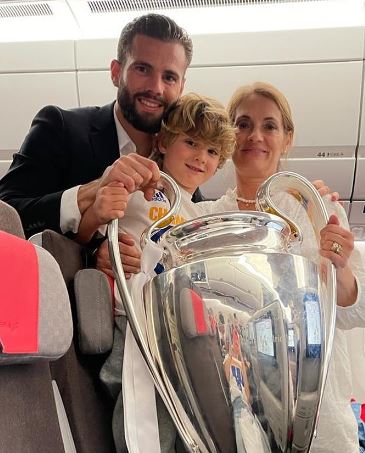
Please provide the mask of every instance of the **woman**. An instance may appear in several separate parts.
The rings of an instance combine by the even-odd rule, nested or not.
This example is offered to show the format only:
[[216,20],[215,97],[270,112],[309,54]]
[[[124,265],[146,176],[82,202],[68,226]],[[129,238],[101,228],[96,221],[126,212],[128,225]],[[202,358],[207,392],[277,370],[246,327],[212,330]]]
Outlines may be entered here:
[[[344,329],[365,326],[364,271],[359,252],[354,247],[354,243],[344,210],[339,204],[331,202],[327,207],[331,214],[328,224],[321,232],[319,253],[332,261],[337,270],[338,306],[333,353],[318,425],[318,436],[313,442],[311,453],[334,452],[358,453],[359,447],[356,422],[350,406],[351,390],[351,376]],[[222,198],[214,202],[203,202],[204,212],[210,212],[244,210],[254,210],[256,193],[260,185],[264,180],[278,171],[281,158],[286,156],[292,144],[294,131],[294,126],[289,105],[284,95],[271,85],[264,83],[257,83],[237,89],[231,99],[228,108],[231,119],[237,127],[237,144],[233,157],[236,174],[236,188],[227,192]],[[304,229],[304,240],[301,253],[309,257],[318,252],[314,235],[305,219],[300,217],[300,207],[290,195],[282,193],[275,203]]]
[[[343,208],[337,203],[331,203],[328,207],[335,215],[331,215],[329,223],[321,232],[320,254],[330,259],[337,269],[338,299],[337,325],[331,365],[321,410],[318,431],[318,437],[314,440],[311,453],[332,452],[342,451],[352,453],[358,452],[357,425],[350,406],[351,388],[351,379],[343,329],[349,329],[359,326],[365,326],[365,306],[364,293],[365,277],[359,253],[354,248],[354,244]],[[265,179],[278,171],[281,157],[287,154],[293,141],[294,127],[288,102],[280,92],[269,84],[257,83],[251,86],[242,87],[234,94],[229,105],[229,112],[231,119],[237,127],[237,145],[233,155],[233,160],[236,170],[237,187],[215,202],[200,202],[202,214],[218,212],[255,209],[255,196],[258,188]],[[317,243],[309,225],[304,218],[300,218],[300,207],[290,195],[283,194],[279,200],[275,200],[281,209],[287,212],[304,230],[304,239],[302,251],[306,256],[311,257],[318,252]]]

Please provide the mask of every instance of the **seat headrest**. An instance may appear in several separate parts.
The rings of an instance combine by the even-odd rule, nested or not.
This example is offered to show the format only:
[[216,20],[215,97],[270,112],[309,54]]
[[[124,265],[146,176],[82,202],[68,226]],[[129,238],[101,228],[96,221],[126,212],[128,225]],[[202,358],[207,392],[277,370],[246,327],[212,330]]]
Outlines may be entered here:
[[16,210],[11,206],[7,204],[0,200],[0,230],[4,231],[24,239],[25,237],[20,217]]
[[81,269],[75,276],[74,283],[78,329],[78,339],[80,351],[84,354],[100,354],[105,353],[111,350],[113,344],[114,324],[113,301],[112,290],[106,274],[96,269]]
[[54,259],[47,251],[13,235],[0,231],[0,340],[2,352],[0,352],[0,364],[27,363],[43,359],[51,360],[59,358],[68,350],[72,340],[73,331],[70,304],[66,287],[58,265]]

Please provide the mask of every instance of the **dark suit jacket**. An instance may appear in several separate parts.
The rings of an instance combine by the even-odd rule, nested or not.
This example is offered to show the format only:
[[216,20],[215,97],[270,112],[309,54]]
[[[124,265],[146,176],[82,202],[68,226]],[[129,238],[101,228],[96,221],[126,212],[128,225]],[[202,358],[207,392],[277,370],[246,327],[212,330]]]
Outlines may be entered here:
[[[0,199],[11,205],[17,210],[21,217],[26,238],[45,229],[50,229],[60,232],[60,208],[62,192],[77,185],[87,183],[100,177],[107,166],[111,165],[119,156],[118,140],[113,113],[114,103],[101,107],[89,107],[66,110],[53,106],[44,107],[36,116],[33,121],[29,132],[24,141],[19,152],[15,154],[9,171],[0,181]],[[202,196],[198,188],[192,197],[193,202],[202,201]]]
[[102,107],[90,107],[65,110],[52,106],[45,107],[37,114],[32,123],[31,128],[19,152],[14,155],[14,159],[8,172],[0,181],[0,198],[14,207],[20,214],[25,232],[27,237],[46,228],[60,232],[60,204],[63,191],[80,184],[84,184],[100,177],[107,166],[112,164],[119,156],[118,142],[113,113],[113,103]]

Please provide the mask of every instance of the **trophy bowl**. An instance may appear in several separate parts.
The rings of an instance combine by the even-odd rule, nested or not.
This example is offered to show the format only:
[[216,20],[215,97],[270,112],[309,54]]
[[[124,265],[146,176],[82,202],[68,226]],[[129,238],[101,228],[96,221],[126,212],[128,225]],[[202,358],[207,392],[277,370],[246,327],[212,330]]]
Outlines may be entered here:
[[[194,452],[248,453],[275,452],[308,452],[314,434],[327,371],[334,329],[336,285],[332,265],[326,260],[316,262],[291,251],[292,239],[299,240],[301,233],[294,223],[272,214],[277,211],[270,197],[277,190],[289,190],[305,208],[311,210],[313,228],[319,230],[327,221],[324,205],[316,192],[304,178],[288,172],[276,175],[265,182],[258,195],[258,205],[267,212],[229,212],[201,217],[171,228],[160,237],[157,245],[161,250],[160,273],[149,278],[144,285],[142,309],[137,313],[124,281],[115,242],[117,226],[115,222],[109,226],[109,238],[118,287],[123,296],[131,328],[154,381],[187,449]],[[147,233],[146,242],[156,228],[154,224]],[[175,201],[180,201],[176,187],[169,181],[176,194]]]

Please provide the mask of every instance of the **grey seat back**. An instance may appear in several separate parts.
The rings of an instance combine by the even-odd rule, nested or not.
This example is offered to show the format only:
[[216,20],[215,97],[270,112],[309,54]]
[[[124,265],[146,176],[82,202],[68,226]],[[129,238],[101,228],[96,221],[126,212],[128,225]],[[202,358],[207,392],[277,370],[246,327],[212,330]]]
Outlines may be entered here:
[[[106,358],[106,354],[97,353],[108,349],[103,346],[89,349],[86,354],[79,348],[87,343],[79,342],[79,336],[84,334],[79,324],[79,316],[87,314],[87,305],[88,301],[84,299],[84,306],[80,311],[75,297],[74,280],[76,273],[87,266],[88,255],[85,249],[66,237],[47,229],[35,238],[36,243],[40,244],[55,258],[59,265],[68,288],[74,323],[74,337],[70,348],[64,356],[51,364],[51,373],[58,385],[70,425],[77,452],[82,453],[96,452],[101,453],[115,453],[112,429],[113,400],[109,400],[99,378],[99,371]],[[90,291],[90,316],[98,324],[98,312],[94,312],[95,302],[97,295]],[[95,330],[91,322],[88,329]],[[108,316],[108,325],[113,324]],[[109,334],[107,340],[111,344]]]
[[[14,231],[16,236],[0,232],[0,261],[4,267],[6,263],[5,249],[9,248],[9,244],[16,245],[11,261],[12,265],[10,272],[17,272],[18,285],[22,284],[22,276],[27,270],[27,263],[22,250],[30,250],[36,258],[35,286],[39,289],[36,293],[37,321],[33,326],[36,337],[35,347],[26,353],[23,349],[8,351],[9,338],[14,340],[21,330],[16,320],[22,319],[20,315],[27,310],[27,304],[34,304],[35,298],[30,302],[28,292],[21,287],[21,304],[12,306],[11,295],[0,300],[0,340],[2,344],[2,352],[0,352],[0,399],[1,403],[0,420],[0,452],[31,453],[51,451],[55,453],[75,453],[72,438],[66,439],[67,426],[60,425],[59,414],[63,403],[55,400],[54,388],[48,361],[57,359],[68,350],[72,337],[72,321],[69,301],[66,289],[59,267],[53,258],[44,250],[32,246],[24,240],[20,220],[16,212],[4,203],[0,202],[0,229],[10,233]],[[0,285],[5,286],[6,274],[0,272]],[[9,332],[9,325],[13,326],[13,331]],[[10,319],[16,322],[9,324]]]

